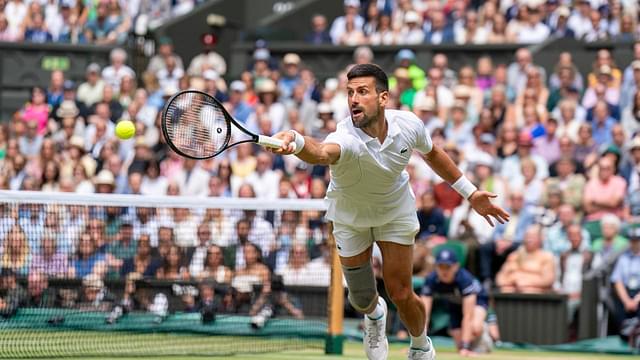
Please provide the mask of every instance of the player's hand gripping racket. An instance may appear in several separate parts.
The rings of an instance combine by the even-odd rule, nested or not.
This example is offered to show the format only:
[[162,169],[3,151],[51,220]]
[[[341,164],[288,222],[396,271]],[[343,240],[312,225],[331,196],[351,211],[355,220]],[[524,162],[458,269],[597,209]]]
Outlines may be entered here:
[[[206,93],[195,90],[184,90],[171,97],[165,106],[162,115],[162,130],[169,147],[181,156],[198,160],[211,158],[216,156],[225,150],[240,143],[253,142],[263,146],[274,148],[280,148],[283,144],[282,140],[267,136],[254,134],[242,126],[230,115],[219,101]],[[240,140],[230,144],[232,132],[232,126],[248,136],[248,139]],[[294,143],[290,144],[295,147]]]

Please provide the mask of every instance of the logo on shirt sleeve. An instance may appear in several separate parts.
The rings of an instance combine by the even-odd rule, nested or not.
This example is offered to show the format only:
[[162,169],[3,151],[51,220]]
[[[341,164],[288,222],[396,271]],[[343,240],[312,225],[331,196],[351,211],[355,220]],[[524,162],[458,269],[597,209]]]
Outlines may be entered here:
[[408,150],[408,148],[402,148],[400,152],[402,154],[406,153]]

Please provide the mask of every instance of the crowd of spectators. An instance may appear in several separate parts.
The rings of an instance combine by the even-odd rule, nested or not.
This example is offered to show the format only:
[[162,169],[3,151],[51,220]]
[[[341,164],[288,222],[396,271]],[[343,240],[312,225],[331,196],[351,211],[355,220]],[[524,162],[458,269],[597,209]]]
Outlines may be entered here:
[[[420,221],[415,260],[416,277],[423,277],[431,270],[430,249],[457,240],[469,249],[468,267],[488,289],[523,292],[562,292],[570,295],[572,309],[578,307],[583,273],[621,258],[611,280],[622,307],[621,317],[637,314],[640,302],[640,270],[636,235],[626,236],[640,221],[640,42],[633,43],[632,62],[619,63],[608,49],[598,50],[589,73],[579,73],[570,53],[561,53],[552,70],[536,65],[528,47],[518,49],[511,63],[496,63],[489,57],[480,57],[476,64],[451,69],[446,54],[435,54],[430,69],[419,63],[411,49],[399,50],[390,73],[389,107],[413,111],[424,123],[436,145],[441,146],[479,188],[500,194],[495,201],[509,210],[512,220],[493,229],[415,154],[407,167]],[[0,189],[60,192],[254,198],[262,200],[323,198],[328,181],[328,168],[308,165],[291,156],[276,156],[250,144],[240,145],[213,159],[198,162],[182,158],[167,148],[159,129],[160,111],[165,101],[179,90],[191,88],[202,90],[221,100],[232,115],[252,131],[268,135],[288,128],[321,139],[336,128],[336,124],[349,116],[345,87],[347,68],[329,79],[318,79],[299,54],[291,53],[276,59],[262,42],[255,50],[251,64],[238,79],[228,79],[226,60],[214,51],[215,38],[203,36],[203,52],[187,65],[164,38],[146,70],[137,73],[127,66],[126,51],[114,49],[108,66],[88,65],[84,81],[77,83],[55,70],[47,87],[35,87],[24,107],[0,127]],[[280,274],[286,284],[327,285],[327,263],[321,214],[300,212],[234,213],[217,210],[109,208],[85,213],[79,208],[2,208],[1,265],[23,276],[35,269],[50,276],[127,276],[132,273],[163,279],[197,278],[202,274],[246,289],[247,280],[268,283],[264,274]],[[137,137],[123,142],[114,137],[113,126],[122,119],[135,121]],[[354,55],[354,63],[375,62],[375,53],[368,47],[358,47]],[[246,268],[248,243],[265,267]],[[506,7],[517,20],[534,2]],[[579,1],[574,10],[575,16],[592,9],[594,2]],[[53,238],[38,229],[66,230]],[[485,2],[478,13],[486,13],[493,2]],[[399,1],[404,10],[416,5],[408,1]],[[346,1],[348,13],[353,11],[355,1]],[[208,253],[223,253],[221,262]],[[611,2],[627,9],[630,2]],[[540,6],[546,10],[553,1]]]
[[71,0],[1,0],[0,5],[0,41],[44,43],[51,42],[74,44],[97,44],[102,45],[123,44],[134,29],[138,32],[146,32],[147,28],[153,29],[168,19],[190,12],[201,0],[136,0],[132,1],[112,0],[85,1]]
[[370,45],[461,44],[538,43],[551,38],[573,38],[590,42],[604,40],[632,41],[640,34],[640,7],[636,1],[624,0],[490,0],[486,1],[378,0],[363,1],[357,0],[344,0],[345,14],[331,21],[320,13],[312,18],[312,31],[305,36],[305,41],[317,44],[326,43],[351,46]]

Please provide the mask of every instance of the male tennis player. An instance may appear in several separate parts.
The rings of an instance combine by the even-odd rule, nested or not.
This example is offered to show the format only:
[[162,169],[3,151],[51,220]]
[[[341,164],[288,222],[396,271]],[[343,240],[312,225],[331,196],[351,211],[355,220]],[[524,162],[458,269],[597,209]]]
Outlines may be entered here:
[[[369,359],[387,359],[388,344],[385,332],[387,305],[378,295],[371,265],[372,243],[377,242],[383,257],[383,276],[387,291],[412,338],[408,359],[435,359],[435,353],[425,327],[425,309],[420,299],[412,290],[412,253],[414,238],[419,229],[415,206],[415,198],[409,186],[409,177],[405,169],[414,149],[424,154],[424,159],[435,171],[465,198],[469,200],[474,209],[493,225],[491,217],[502,223],[508,220],[509,214],[489,201],[497,195],[479,190],[466,178],[442,149],[433,146],[429,133],[414,114],[406,111],[384,110],[389,98],[387,74],[375,64],[361,64],[353,67],[347,74],[348,104],[352,115],[338,124],[337,129],[321,142],[292,131],[280,132],[274,136],[284,141],[282,148],[271,150],[279,154],[294,154],[308,163],[330,165],[331,179],[326,198],[328,204],[327,219],[333,222],[333,231],[349,291],[348,298],[353,307],[364,314],[365,329],[364,346]],[[295,150],[289,143],[296,143]]]

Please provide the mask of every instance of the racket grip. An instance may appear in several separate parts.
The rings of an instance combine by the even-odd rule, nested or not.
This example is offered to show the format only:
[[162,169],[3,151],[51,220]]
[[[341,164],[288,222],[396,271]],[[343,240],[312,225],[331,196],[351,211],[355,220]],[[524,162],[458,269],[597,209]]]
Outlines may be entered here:
[[[263,135],[259,135],[258,138],[258,144],[264,146],[272,148],[279,148],[283,145],[283,141],[279,139]],[[293,151],[297,150],[296,149],[296,145],[293,141],[289,144],[293,147]]]

